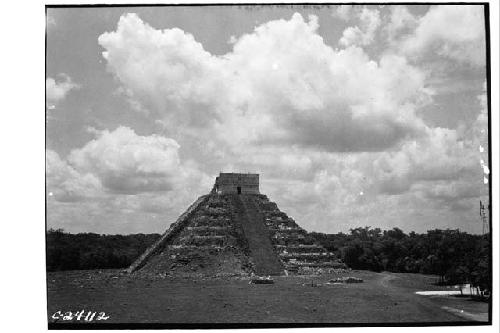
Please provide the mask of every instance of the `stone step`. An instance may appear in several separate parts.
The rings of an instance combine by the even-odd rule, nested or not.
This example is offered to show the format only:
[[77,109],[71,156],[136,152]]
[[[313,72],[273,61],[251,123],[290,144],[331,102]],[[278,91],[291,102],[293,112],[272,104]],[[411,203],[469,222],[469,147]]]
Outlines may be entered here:
[[185,228],[188,230],[196,231],[203,230],[208,230],[221,231],[225,231],[230,229],[229,227],[225,226],[212,226],[208,225],[206,226],[192,226]]
[[306,253],[283,253],[283,252],[278,255],[282,258],[319,258],[334,257],[334,255],[330,253],[326,252]]
[[173,244],[176,245],[183,245],[204,246],[223,246],[233,237],[225,235],[209,235],[205,236],[197,235],[191,235],[193,234],[187,236],[181,237],[175,242],[181,244]]
[[173,250],[198,250],[202,251],[215,249],[216,250],[220,250],[225,248],[225,247],[209,245],[210,246],[205,246],[187,245],[170,245],[169,244],[168,249]]
[[285,267],[289,268],[290,267],[305,267],[324,268],[338,268],[345,267],[345,264],[342,263],[337,261],[316,262],[302,262],[296,261],[298,262],[291,262],[285,263]]

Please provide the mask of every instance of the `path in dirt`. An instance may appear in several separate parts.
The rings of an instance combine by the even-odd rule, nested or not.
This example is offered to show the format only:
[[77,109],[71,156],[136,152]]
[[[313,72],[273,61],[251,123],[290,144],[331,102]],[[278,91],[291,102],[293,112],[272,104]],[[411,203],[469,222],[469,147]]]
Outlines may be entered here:
[[467,308],[471,308],[470,304],[471,302],[466,299],[460,300],[450,295],[434,296],[431,297],[427,296],[419,295],[406,288],[403,288],[399,285],[392,282],[399,279],[395,273],[383,272],[376,281],[381,290],[386,290],[387,293],[392,295],[406,298],[411,302],[418,306],[423,311],[433,311],[450,313],[460,318],[470,321],[488,321],[488,313],[484,312],[487,308],[484,306],[480,306],[473,312],[466,311]]

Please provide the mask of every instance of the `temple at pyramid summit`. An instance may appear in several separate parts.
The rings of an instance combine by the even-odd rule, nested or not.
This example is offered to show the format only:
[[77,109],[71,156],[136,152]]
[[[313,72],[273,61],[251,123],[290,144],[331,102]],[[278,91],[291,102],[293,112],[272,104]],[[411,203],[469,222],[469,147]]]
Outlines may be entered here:
[[271,275],[306,274],[328,271],[346,267],[335,255],[324,248],[289,216],[283,212],[259,190],[259,174],[233,173],[220,173],[210,193],[199,197],[164,233],[154,244],[150,247],[126,270],[130,273],[140,273],[189,276],[194,275],[219,276],[252,275],[266,276]]

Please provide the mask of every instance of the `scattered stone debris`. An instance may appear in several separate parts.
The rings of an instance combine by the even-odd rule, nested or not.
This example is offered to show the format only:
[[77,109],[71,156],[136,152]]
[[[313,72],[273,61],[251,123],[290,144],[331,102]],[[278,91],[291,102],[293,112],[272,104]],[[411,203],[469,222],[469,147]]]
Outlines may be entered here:
[[360,278],[352,277],[342,277],[338,278],[329,280],[330,285],[331,284],[340,283],[361,283],[364,281]]
[[319,284],[313,281],[309,282],[311,283],[303,283],[302,286],[304,286],[317,287],[321,285],[322,284]]
[[274,280],[269,276],[267,277],[255,277],[250,280],[249,284],[274,284]]

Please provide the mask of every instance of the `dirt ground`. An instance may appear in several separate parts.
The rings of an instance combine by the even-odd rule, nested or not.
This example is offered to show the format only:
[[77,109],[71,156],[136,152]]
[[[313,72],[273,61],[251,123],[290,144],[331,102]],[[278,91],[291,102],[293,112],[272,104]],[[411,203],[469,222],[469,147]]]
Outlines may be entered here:
[[[265,285],[250,285],[248,278],[201,278],[193,279],[166,277],[135,278],[113,270],[96,271],[77,271],[48,273],[48,323],[248,323],[330,323],[335,324],[392,323],[396,324],[407,323],[479,322],[488,320],[488,303],[452,296],[416,296],[415,291],[447,289],[433,285],[434,277],[417,274],[377,273],[365,271],[353,271],[337,275],[280,277],[275,278],[275,284]],[[325,284],[331,279],[341,276],[352,276],[361,278],[365,282],[356,284]],[[89,311],[97,313],[90,322],[83,319]],[[105,313],[106,320],[97,321],[100,311]],[[73,313],[64,320],[64,314],[69,311]],[[76,311],[83,311],[84,315],[75,316]]]

